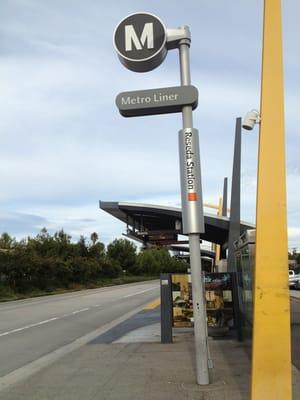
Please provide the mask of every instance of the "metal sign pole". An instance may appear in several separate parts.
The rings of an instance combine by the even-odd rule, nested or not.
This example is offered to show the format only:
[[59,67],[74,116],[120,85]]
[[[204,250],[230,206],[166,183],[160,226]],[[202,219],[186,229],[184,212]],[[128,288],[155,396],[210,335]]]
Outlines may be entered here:
[[[202,197],[198,132],[193,127],[192,106],[184,106],[182,109],[183,129],[179,133],[181,181],[182,199],[182,214],[184,229],[189,235],[190,259],[192,287],[194,325],[195,346],[197,375],[197,380],[198,384],[203,385],[209,384],[208,358],[207,334],[205,305],[204,303],[200,245],[200,233],[204,228]],[[190,39],[181,39],[179,43],[180,69],[181,77],[181,85],[186,86],[191,84],[189,53]]]
[[182,111],[183,121],[183,128],[179,133],[179,145],[182,209],[183,233],[189,235],[194,321],[195,348],[198,384],[203,385],[209,384],[207,334],[206,315],[201,266],[200,241],[200,233],[204,231],[204,222],[202,196],[198,131],[193,128],[192,110],[197,107],[198,93],[196,89],[191,86],[189,52],[191,37],[188,26],[167,30],[159,18],[151,14],[143,12],[130,15],[121,21],[114,32],[114,45],[120,60],[125,67],[136,72],[147,72],[159,66],[166,57],[168,50],[179,48],[181,80],[180,90],[176,88],[165,88],[134,92],[123,92],[117,98],[116,102],[121,114],[126,117],[144,115],[150,115]]

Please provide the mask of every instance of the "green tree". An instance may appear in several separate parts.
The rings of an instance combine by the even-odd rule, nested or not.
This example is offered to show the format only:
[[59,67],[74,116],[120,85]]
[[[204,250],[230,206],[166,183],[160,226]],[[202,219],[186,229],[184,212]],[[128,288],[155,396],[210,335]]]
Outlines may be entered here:
[[90,235],[90,239],[91,241],[93,246],[95,246],[95,245],[99,238],[97,233],[95,232],[94,232]]
[[101,262],[102,272],[104,277],[115,278],[119,276],[122,272],[122,269],[118,261],[115,260],[111,258],[105,257],[101,260]]
[[15,238],[13,238],[7,233],[5,232],[1,235],[0,240],[0,249],[11,249],[15,247],[16,246],[16,242]]
[[49,255],[53,252],[54,242],[53,238],[51,237],[46,228],[42,228],[42,229],[39,233],[35,238],[28,237],[27,241],[28,242],[23,244],[25,245],[24,250],[25,250],[30,253],[41,256],[41,257],[45,257]]
[[88,249],[86,244],[86,240],[84,236],[82,235],[81,235],[78,241],[77,245],[78,251],[78,255],[82,257],[87,257],[88,253]]
[[66,233],[65,233],[63,229],[60,230],[54,234],[54,238],[55,242],[61,245],[63,246],[61,247],[66,247],[71,243],[71,239],[72,237]]
[[103,258],[105,254],[105,246],[103,243],[99,242],[89,247],[88,252],[89,257],[99,259],[99,258]]
[[137,258],[136,269],[136,273],[150,275],[157,275],[164,272],[186,272],[188,264],[182,261],[178,261],[176,258],[172,257],[166,249],[153,247],[153,248],[144,249],[138,254]]
[[133,272],[135,268],[136,260],[136,247],[133,243],[126,239],[116,239],[108,245],[107,250],[107,256],[112,259],[118,262],[122,269],[126,270],[129,272]]

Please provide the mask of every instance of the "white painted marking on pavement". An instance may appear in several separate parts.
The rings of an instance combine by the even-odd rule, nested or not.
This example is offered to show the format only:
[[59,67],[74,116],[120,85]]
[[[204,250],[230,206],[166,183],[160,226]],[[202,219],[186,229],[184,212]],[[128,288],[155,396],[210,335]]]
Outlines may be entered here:
[[139,294],[140,294],[153,290],[158,288],[156,287],[155,287],[141,291],[131,294],[123,296],[123,298],[126,298],[138,295]]
[[59,319],[58,317],[54,317],[54,318],[49,319],[33,324],[28,325],[20,328],[14,329],[10,331],[5,332],[0,334],[0,338],[2,336],[5,336],[14,333],[18,332],[34,327],[42,325],[58,319]]
[[26,365],[15,370],[0,378],[0,392],[17,383],[28,378],[42,369],[47,366],[53,364],[56,360],[88,343],[100,335],[106,332],[110,329],[131,317],[144,308],[145,304],[142,305],[116,319],[89,333],[62,347],[57,349],[50,353]]
[[83,308],[85,309],[76,310],[71,313],[67,314],[65,314],[59,317],[55,317],[45,320],[32,324],[24,326],[24,327],[17,328],[10,331],[5,331],[7,332],[0,333],[0,337],[9,335],[15,333],[23,331],[28,329],[31,328],[43,325],[53,321],[62,319],[63,318],[67,317],[86,311],[87,311],[91,308]]
[[90,308],[84,308],[82,309],[73,311],[72,313],[73,315],[76,314],[86,311],[90,310],[88,309]]
[[[0,332],[0,337],[6,336],[15,333],[23,331],[28,329],[31,328],[43,325],[53,321],[58,320],[84,312],[90,310],[91,307],[100,307],[103,305],[99,304],[97,304],[88,308],[84,308],[79,310],[76,310],[68,314],[64,314],[60,316],[51,318],[49,319],[25,326],[1,333]],[[157,289],[157,287],[156,286],[145,290],[129,294],[122,297],[123,298],[127,298],[135,296],[152,290]]]

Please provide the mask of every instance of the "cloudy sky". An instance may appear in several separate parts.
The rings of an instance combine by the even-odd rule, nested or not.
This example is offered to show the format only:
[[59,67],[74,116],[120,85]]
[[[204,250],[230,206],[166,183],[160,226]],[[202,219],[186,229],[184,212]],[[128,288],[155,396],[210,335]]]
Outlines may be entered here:
[[[179,85],[178,52],[170,51],[165,61],[159,68],[144,74],[133,73],[121,65],[113,49],[112,36],[117,23],[128,14],[139,11],[147,11],[158,15],[169,29],[189,24],[192,34],[191,60],[192,82],[199,90],[199,107],[194,113],[194,122],[200,133],[200,142],[204,201],[216,203],[221,194],[224,175],[231,179],[235,118],[243,115],[250,109],[259,107],[263,0],[217,0],[171,1],[129,0],[120,1],[87,0],[1,0],[0,25],[0,152],[1,162],[0,183],[0,232],[6,231],[19,238],[37,233],[44,225],[51,233],[63,227],[76,240],[80,234],[88,236],[95,230],[106,244],[123,233],[126,227],[99,209],[98,200],[140,202],[180,206],[177,133],[181,125],[181,114],[126,119],[120,116],[114,104],[116,95],[122,91]],[[300,124],[300,70],[299,27],[300,3],[296,0],[285,0],[283,11],[288,199],[289,247],[300,247],[300,155],[298,128]],[[255,208],[258,128],[250,133],[242,133],[242,219],[255,223]]]

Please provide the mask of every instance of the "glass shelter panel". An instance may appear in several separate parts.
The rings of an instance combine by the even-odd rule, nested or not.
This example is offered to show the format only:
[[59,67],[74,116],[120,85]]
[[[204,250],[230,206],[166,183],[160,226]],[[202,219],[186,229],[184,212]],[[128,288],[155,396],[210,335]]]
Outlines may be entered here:
[[235,244],[235,253],[238,278],[238,288],[239,306],[240,314],[242,315],[244,336],[249,337],[251,336],[253,317],[253,305],[252,286],[254,269],[255,253],[255,230],[247,230]]

